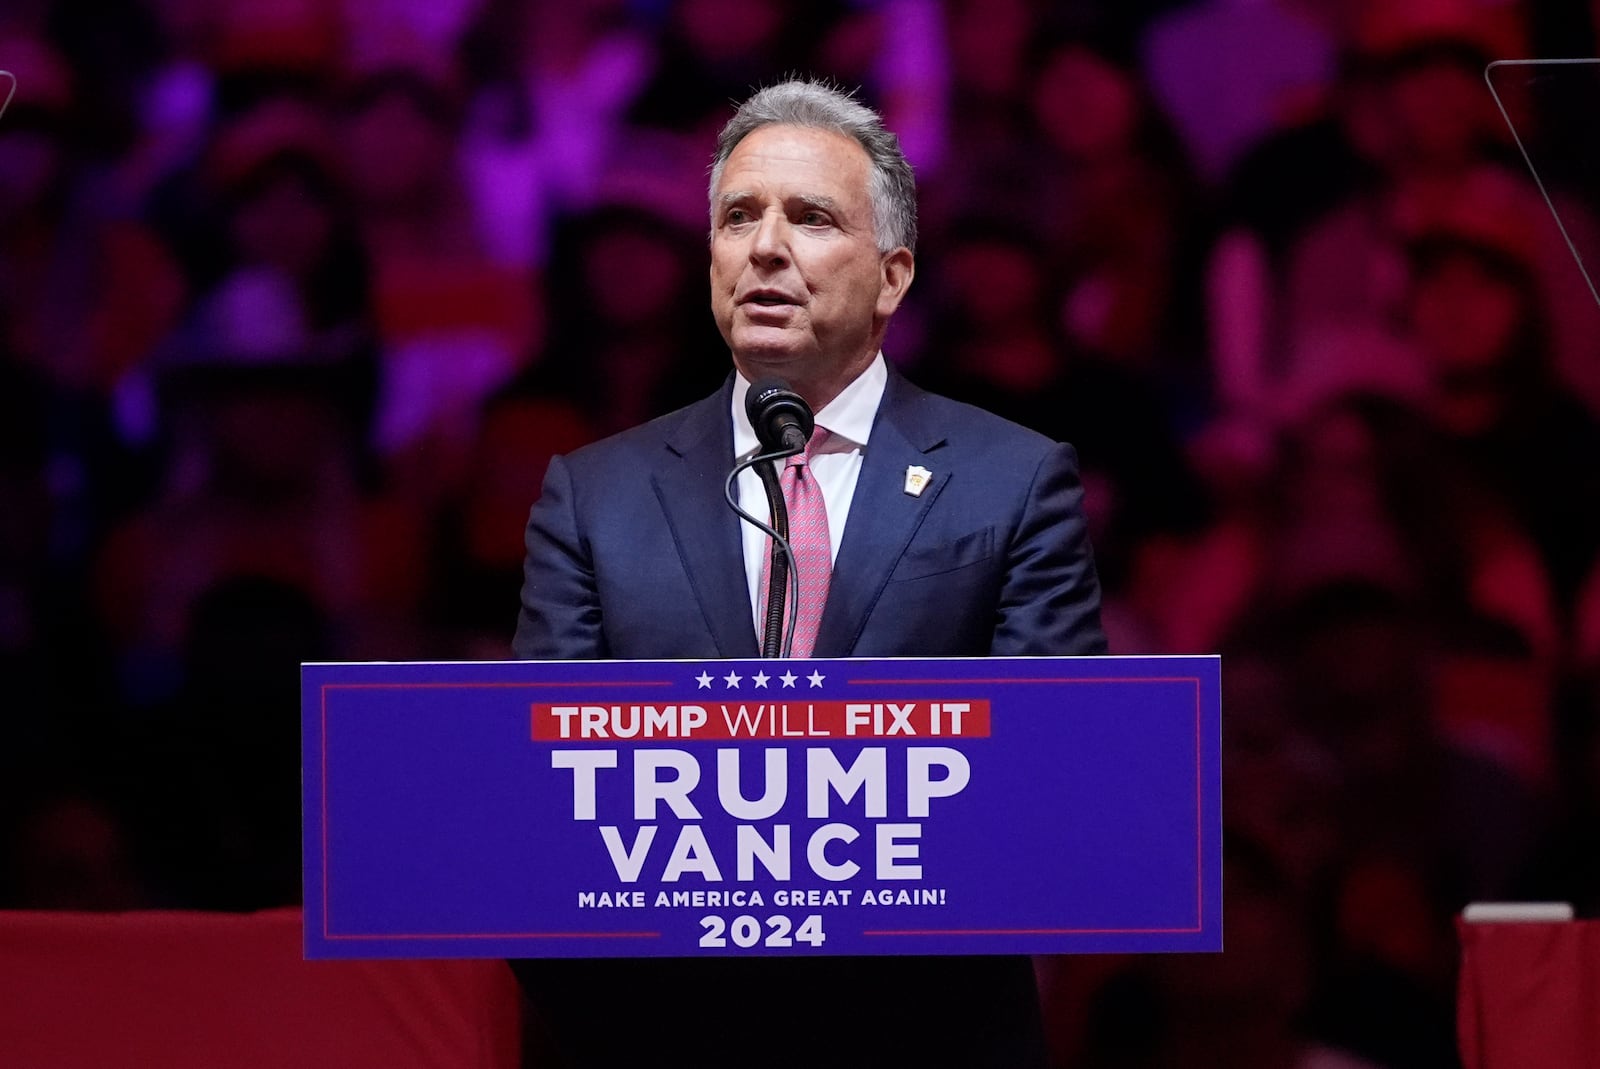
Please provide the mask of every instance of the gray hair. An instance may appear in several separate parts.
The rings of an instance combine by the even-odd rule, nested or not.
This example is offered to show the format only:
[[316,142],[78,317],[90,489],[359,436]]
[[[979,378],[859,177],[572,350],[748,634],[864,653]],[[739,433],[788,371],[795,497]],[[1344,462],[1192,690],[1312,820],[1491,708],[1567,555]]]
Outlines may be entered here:
[[736,146],[753,131],[768,125],[787,125],[832,131],[855,140],[867,154],[870,164],[869,191],[878,250],[887,253],[902,245],[914,252],[917,234],[915,181],[912,167],[902,152],[897,136],[885,128],[880,115],[848,93],[823,82],[792,80],[762,89],[746,100],[721,130],[711,168],[709,190],[714,212],[716,192],[726,163]]

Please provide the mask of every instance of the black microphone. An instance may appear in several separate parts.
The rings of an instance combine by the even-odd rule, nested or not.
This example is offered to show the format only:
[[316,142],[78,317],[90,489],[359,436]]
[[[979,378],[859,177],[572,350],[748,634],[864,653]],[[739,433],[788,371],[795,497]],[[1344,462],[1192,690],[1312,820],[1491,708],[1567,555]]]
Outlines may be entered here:
[[764,452],[790,455],[804,451],[814,428],[814,417],[810,405],[783,380],[773,377],[764,379],[750,386],[745,401],[747,414]]

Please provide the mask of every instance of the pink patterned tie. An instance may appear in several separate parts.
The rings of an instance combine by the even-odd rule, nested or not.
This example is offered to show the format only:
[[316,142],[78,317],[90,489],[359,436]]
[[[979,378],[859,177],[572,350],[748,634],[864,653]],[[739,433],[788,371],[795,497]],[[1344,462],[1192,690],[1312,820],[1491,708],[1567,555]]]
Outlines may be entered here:
[[[780,484],[788,511],[789,536],[799,580],[799,607],[794,630],[791,656],[807,659],[812,655],[831,580],[832,560],[828,521],[823,494],[808,466],[808,460],[830,433],[824,428],[816,427],[804,452],[789,458],[780,475]],[[764,620],[771,559],[770,550],[764,555],[759,591],[760,609],[759,618]],[[786,606],[785,623],[787,628],[788,611]]]

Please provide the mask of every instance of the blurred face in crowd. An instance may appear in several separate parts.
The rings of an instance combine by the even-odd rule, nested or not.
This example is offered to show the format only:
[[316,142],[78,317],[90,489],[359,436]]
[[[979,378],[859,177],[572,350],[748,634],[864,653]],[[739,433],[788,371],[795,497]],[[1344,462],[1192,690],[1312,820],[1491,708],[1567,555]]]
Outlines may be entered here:
[[1011,97],[1018,92],[1026,65],[1024,60],[1034,20],[1028,0],[950,0],[944,4],[945,30],[955,80],[963,95],[986,99]]
[[1469,163],[1477,154],[1488,123],[1493,120],[1481,74],[1458,63],[1437,61],[1420,63],[1393,76],[1384,93],[1384,108],[1395,130],[1393,144],[1404,156],[1404,161],[1434,168],[1459,168]]
[[1421,272],[1416,280],[1409,307],[1412,336],[1433,384],[1432,414],[1449,432],[1473,435],[1489,430],[1502,416],[1514,377],[1536,355],[1521,346],[1532,311],[1532,296],[1502,268],[1498,270],[1477,254],[1458,252],[1442,256]]
[[314,493],[321,474],[340,460],[341,417],[327,400],[312,393],[266,391],[219,398],[209,403],[201,418],[216,480],[241,500],[270,501],[298,500]]
[[826,404],[871,362],[914,273],[913,255],[904,247],[879,253],[869,186],[870,163],[864,150],[851,138],[825,130],[777,125],[759,128],[742,140],[728,158],[713,196],[710,276],[714,317],[740,371],[753,382],[769,374],[784,377],[816,408]]
[[1116,156],[1132,146],[1139,118],[1139,101],[1131,78],[1109,61],[1084,47],[1068,47],[1055,54],[1042,70],[1035,88],[1033,103],[1040,127],[1062,153],[1074,161],[1090,161]]
[[231,220],[231,236],[240,258],[246,262],[274,267],[291,278],[306,279],[327,254],[333,231],[333,213],[325,195],[308,175],[292,166],[274,170],[240,201]]
[[950,296],[958,303],[958,311],[980,328],[999,331],[1036,316],[1044,300],[1041,290],[1044,274],[1039,263],[1029,250],[1017,247],[1001,239],[989,241],[977,239],[951,249],[944,260],[944,276],[949,281]]
[[365,203],[382,208],[403,208],[434,203],[445,180],[452,154],[451,133],[437,116],[429,114],[415,93],[391,89],[370,100],[352,116],[346,131],[347,164],[355,192]]
[[1447,378],[1489,371],[1505,358],[1525,315],[1524,300],[1517,287],[1471,255],[1459,254],[1442,259],[1417,279],[1411,303],[1411,324],[1419,346],[1438,376]]
[[960,371],[1007,390],[1031,394],[1040,383],[1051,380],[1061,368],[1060,358],[1047,331],[1040,326],[1050,318],[1042,286],[1045,273],[1032,251],[1003,237],[979,237],[950,246],[941,260],[945,285],[939,301],[962,337],[954,345],[951,355]]
[[[592,241],[585,252],[582,266],[585,289],[598,306],[604,305],[614,326],[625,330],[672,322],[681,310],[679,299],[685,289],[687,270],[674,247],[659,237],[643,230],[621,228],[602,235]],[[628,278],[628,295],[625,301],[608,300],[618,278]]]

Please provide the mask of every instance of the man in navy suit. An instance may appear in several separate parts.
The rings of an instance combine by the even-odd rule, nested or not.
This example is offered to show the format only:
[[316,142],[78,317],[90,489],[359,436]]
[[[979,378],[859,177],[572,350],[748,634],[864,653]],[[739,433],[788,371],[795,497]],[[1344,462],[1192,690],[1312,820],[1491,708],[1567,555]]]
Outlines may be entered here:
[[[757,657],[756,604],[766,540],[738,520],[722,499],[726,473],[757,444],[742,402],[749,383],[777,375],[807,400],[827,434],[808,462],[824,501],[833,567],[813,656],[1100,655],[1099,588],[1088,541],[1074,451],[991,414],[917,389],[886,364],[880,347],[915,272],[915,191],[911,168],[875,112],[827,86],[793,81],[760,91],[743,104],[719,137],[710,188],[712,309],[735,365],[728,384],[710,398],[552,462],[528,525],[526,575],[514,648],[519,657],[547,659]],[[1042,1065],[1043,1045],[1030,963],[1011,958],[519,963],[519,972],[573,1064],[731,1064]],[[759,483],[749,475],[738,488],[743,507],[764,515]]]

